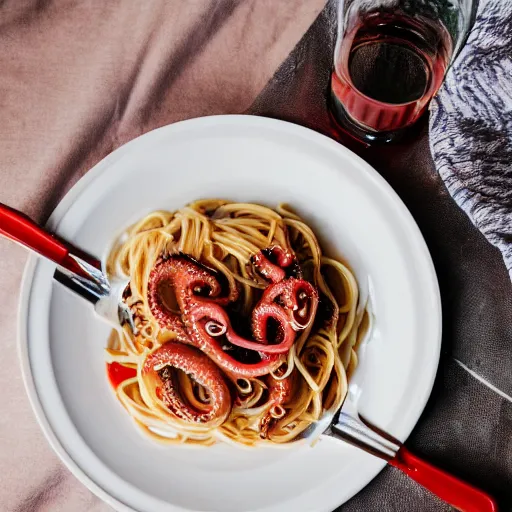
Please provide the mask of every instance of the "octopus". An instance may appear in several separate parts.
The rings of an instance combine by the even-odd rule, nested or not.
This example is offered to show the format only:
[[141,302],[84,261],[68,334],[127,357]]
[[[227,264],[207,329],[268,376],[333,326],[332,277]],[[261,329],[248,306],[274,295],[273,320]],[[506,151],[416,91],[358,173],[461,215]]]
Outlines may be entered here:
[[270,406],[268,411],[262,418],[259,425],[260,437],[264,439],[271,437],[277,420],[281,418],[285,415],[285,410],[283,406],[291,395],[292,389],[292,378],[289,376],[283,379],[275,379],[274,377],[270,377],[268,385],[269,395],[268,402]]
[[[167,342],[146,357],[141,372],[142,378],[147,387],[153,387],[155,393],[175,416],[186,421],[199,423],[213,427],[220,425],[226,420],[231,410],[232,401],[229,388],[219,367],[207,356],[196,348],[177,342]],[[201,410],[182,397],[177,384],[176,372],[172,370],[180,370],[190,376],[194,382],[206,389],[209,399],[207,404],[202,404]]]
[[[148,306],[160,328],[172,331],[180,345],[189,345],[201,352],[207,359],[201,358],[193,351],[186,356],[181,350],[180,369],[198,376],[206,359],[231,378],[248,378],[266,375],[274,371],[283,364],[286,355],[296,340],[297,333],[309,328],[314,320],[318,305],[318,292],[310,283],[302,278],[299,265],[293,253],[278,246],[273,246],[259,252],[250,259],[257,273],[269,282],[261,298],[252,310],[250,321],[252,337],[248,338],[239,335],[233,327],[226,307],[238,300],[238,290],[223,283],[225,279],[215,270],[184,254],[176,254],[159,260],[151,272],[148,284]],[[212,420],[208,414],[198,415],[183,405],[171,380],[165,378],[162,386],[165,405],[179,417],[193,421],[207,422]],[[179,312],[171,311],[164,299],[164,290],[170,286],[174,291]],[[169,358],[178,345],[174,341],[166,353]],[[270,397],[279,406],[273,396],[271,387]],[[275,384],[276,391],[283,384]],[[211,368],[208,375],[213,376]]]

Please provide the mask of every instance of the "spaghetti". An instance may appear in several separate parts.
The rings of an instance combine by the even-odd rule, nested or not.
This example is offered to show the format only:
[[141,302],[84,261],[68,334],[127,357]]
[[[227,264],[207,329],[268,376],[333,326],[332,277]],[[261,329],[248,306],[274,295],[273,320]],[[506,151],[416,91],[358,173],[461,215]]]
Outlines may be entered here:
[[124,326],[113,331],[106,353],[112,382],[119,400],[144,432],[159,442],[210,445],[220,440],[250,446],[291,442],[327,410],[341,406],[347,390],[347,380],[357,365],[357,348],[368,326],[368,313],[359,296],[357,283],[351,271],[341,262],[323,255],[315,234],[301,218],[283,204],[274,210],[259,205],[218,200],[200,200],[172,213],[163,211],[152,213],[130,228],[110,253],[107,263],[108,274],[130,278],[124,297],[134,316],[136,333]]

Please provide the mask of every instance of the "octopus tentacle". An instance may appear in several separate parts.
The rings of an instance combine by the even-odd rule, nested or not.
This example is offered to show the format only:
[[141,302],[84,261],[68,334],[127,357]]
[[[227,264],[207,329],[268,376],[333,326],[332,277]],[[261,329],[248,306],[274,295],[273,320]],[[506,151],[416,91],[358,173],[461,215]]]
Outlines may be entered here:
[[[232,328],[227,314],[222,308],[214,304],[202,304],[197,306],[185,320],[186,327],[193,344],[199,348],[226,371],[241,377],[255,377],[265,375],[276,369],[284,362],[284,358],[278,353],[267,353],[257,349],[267,347],[239,337]],[[258,363],[241,363],[222,349],[225,339],[234,345],[256,351],[260,359]],[[212,321],[222,327],[226,327],[226,333],[217,336],[208,333],[206,325]]]
[[[231,411],[232,401],[229,388],[218,366],[200,351],[193,347],[169,341],[147,356],[142,368],[142,378],[147,386],[154,386],[156,396],[160,395],[161,399],[171,413],[182,420],[204,424],[213,427],[220,425],[225,421]],[[197,410],[182,397],[173,380],[172,369],[177,369],[186,373],[207,390],[209,397],[209,406],[203,411]]]
[[[226,311],[216,304],[203,303],[194,308],[187,319],[197,336],[208,344],[216,342],[213,338],[219,337],[224,334],[229,342],[239,347],[269,354],[285,353],[289,350],[295,339],[295,333],[288,320],[286,312],[276,304],[270,304],[262,303],[257,305],[253,312],[253,328],[256,341],[243,338],[234,331]],[[270,345],[269,341],[277,341],[268,339],[267,330],[268,322],[270,318],[274,319],[279,327],[281,338],[277,344]],[[218,326],[218,336],[208,331],[208,324],[214,324]]]
[[260,251],[251,258],[251,262],[260,274],[266,279],[274,283],[282,281],[286,276],[285,268],[291,265],[295,260],[293,253],[278,246],[272,246],[268,248]]
[[182,343],[188,344],[192,343],[190,339],[183,323],[180,317],[176,314],[169,312],[167,316],[163,316],[157,319],[158,325],[162,328],[173,332],[176,336],[176,340]]
[[288,377],[280,380],[271,377],[268,383],[269,393],[269,397],[268,401],[271,405],[267,413],[260,421],[260,436],[263,438],[267,438],[271,436],[275,420],[279,419],[284,416],[285,412],[283,406],[291,395],[292,389],[292,378]]
[[219,304],[225,305],[236,300],[238,296],[238,289],[234,288],[230,289],[227,296],[221,296],[223,289],[220,283],[218,272],[200,263],[188,255],[182,254],[177,254],[161,260],[157,263],[151,272],[148,283],[148,302],[151,310],[156,319],[168,313],[168,310],[163,303],[160,293],[160,288],[163,283],[169,283],[174,289],[179,307],[183,314],[187,313],[190,308],[199,301],[206,300]]
[[[277,304],[260,301],[253,311],[252,316],[252,324],[253,334],[256,340],[265,345],[261,350],[267,353],[281,353],[288,352],[295,340],[295,331],[289,321],[287,312]],[[277,326],[275,336],[278,338],[271,341],[268,326],[271,318]],[[272,342],[277,344],[270,344]]]
[[263,303],[276,303],[281,305],[288,313],[289,320],[293,328],[297,331],[306,329],[311,324],[315,317],[318,306],[319,298],[317,290],[307,281],[300,279],[290,278],[267,287],[263,294],[261,301]]

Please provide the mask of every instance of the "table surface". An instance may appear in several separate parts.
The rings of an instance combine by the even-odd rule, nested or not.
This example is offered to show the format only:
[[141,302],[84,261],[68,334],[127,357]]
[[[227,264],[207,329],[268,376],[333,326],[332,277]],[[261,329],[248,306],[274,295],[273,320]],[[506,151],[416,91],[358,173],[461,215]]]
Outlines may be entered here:
[[[42,223],[67,191],[93,165],[118,146],[151,129],[186,118],[223,113],[249,113],[291,120],[335,137],[339,136],[326,112],[326,94],[332,55],[333,5],[321,0],[237,0],[104,2],[45,2],[25,0],[0,2],[0,201],[20,209]],[[429,154],[427,119],[423,119],[407,141],[391,147],[367,149],[350,145],[376,168],[398,192],[414,216],[430,248],[441,287],[444,320],[443,355],[431,400],[407,444],[420,454],[497,495],[504,510],[512,510],[512,404],[465,371],[467,366],[507,395],[512,395],[512,288],[499,252],[487,243],[449,196]],[[95,512],[111,510],[77,481],[62,465],[43,438],[24,392],[16,351],[16,313],[20,281],[26,257],[25,250],[0,239],[0,323],[3,335],[3,370],[0,376],[0,473],[0,510],[19,512],[53,511]],[[385,469],[370,485],[338,510],[347,511],[447,511],[452,509],[390,467]]]

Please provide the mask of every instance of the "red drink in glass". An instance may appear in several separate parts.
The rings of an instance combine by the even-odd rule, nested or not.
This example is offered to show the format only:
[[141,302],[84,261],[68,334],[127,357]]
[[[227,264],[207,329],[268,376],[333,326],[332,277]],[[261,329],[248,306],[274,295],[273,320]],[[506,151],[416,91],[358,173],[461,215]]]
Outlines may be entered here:
[[398,12],[377,11],[362,16],[357,24],[347,32],[337,47],[331,83],[331,108],[336,119],[358,138],[368,141],[390,141],[402,134],[403,130],[415,122],[423,113],[432,97],[440,87],[452,55],[451,38],[440,21],[407,16]]

